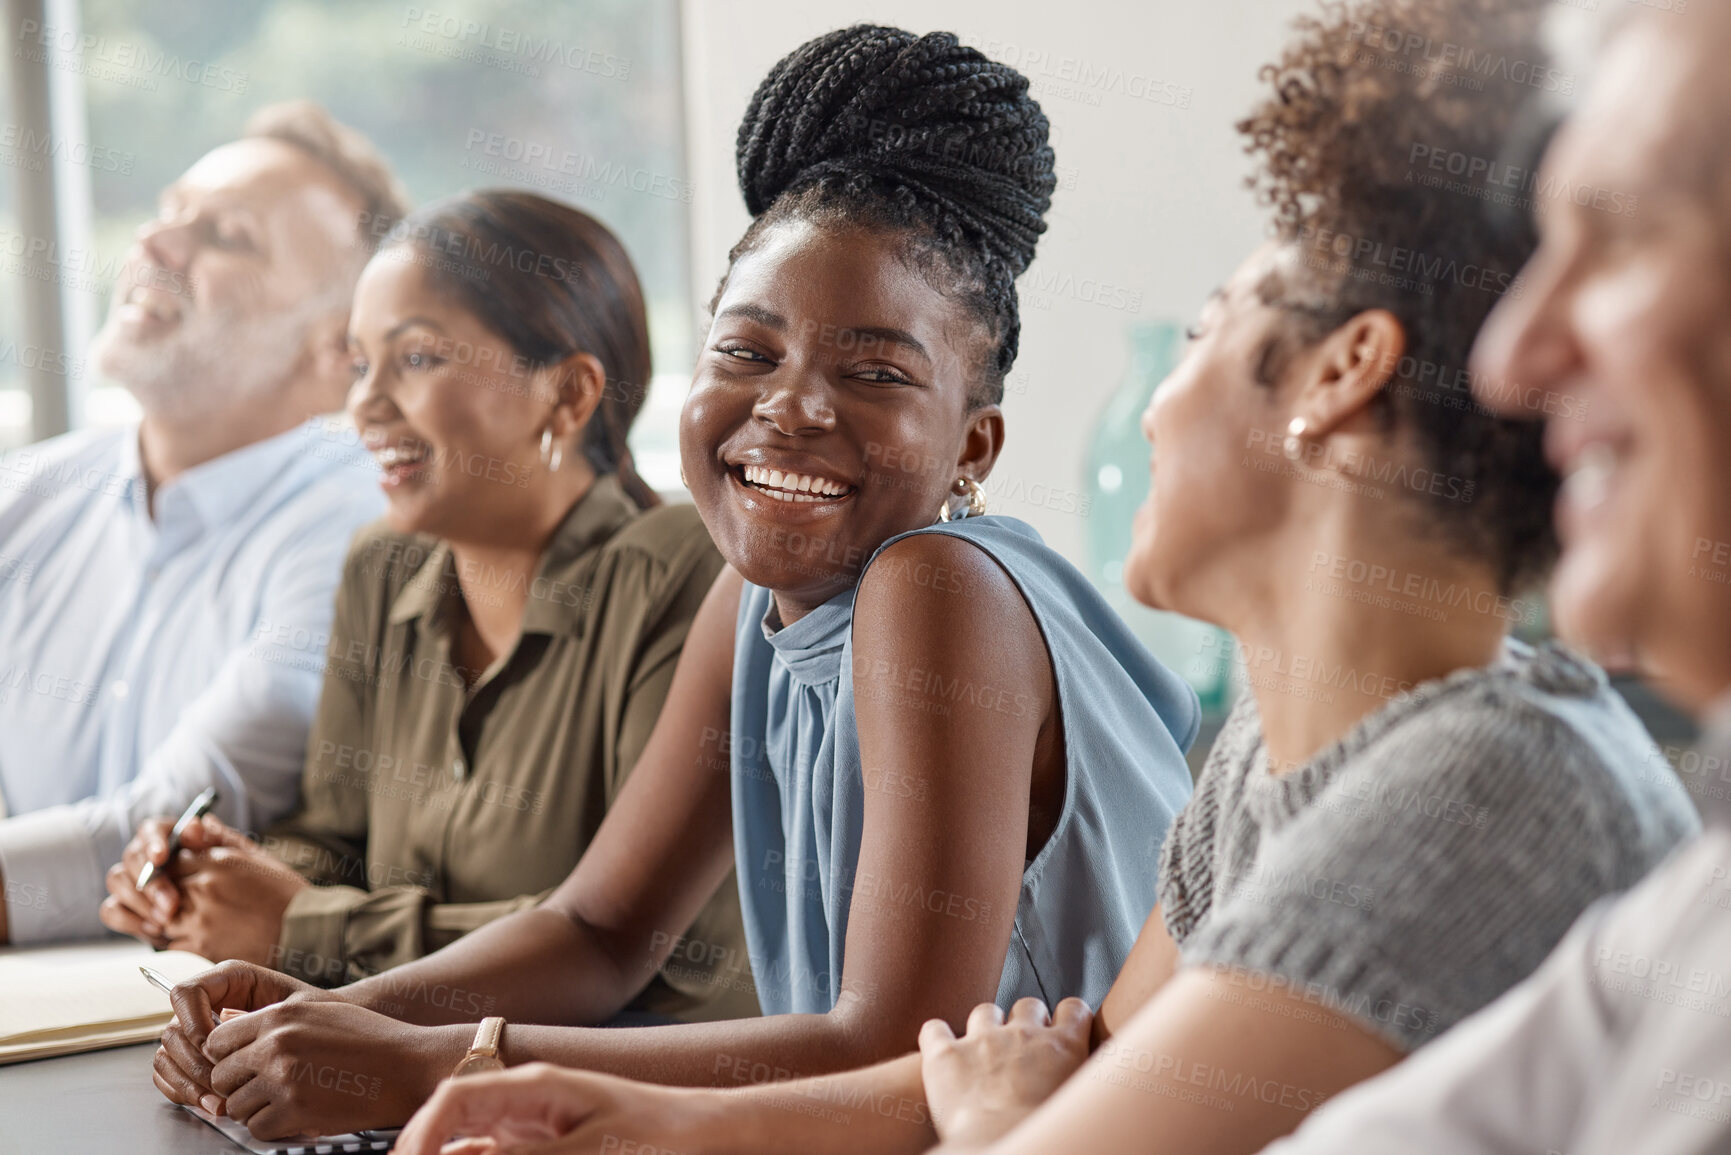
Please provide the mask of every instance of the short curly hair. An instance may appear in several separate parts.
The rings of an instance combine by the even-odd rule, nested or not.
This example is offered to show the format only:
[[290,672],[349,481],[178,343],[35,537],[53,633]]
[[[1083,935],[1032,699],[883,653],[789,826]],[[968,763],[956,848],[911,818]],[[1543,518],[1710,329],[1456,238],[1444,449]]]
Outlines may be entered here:
[[969,404],[998,403],[1019,346],[1019,319],[1015,281],[1032,260],[1056,180],[1048,122],[1023,75],[940,32],[920,36],[895,28],[859,24],[814,38],[778,62],[756,90],[738,131],[738,178],[753,223],[729,255],[729,265],[753,248],[768,227],[787,218],[907,233],[904,254],[935,288],[960,302],[984,325],[992,346]]
[[1262,377],[1271,381],[1293,346],[1309,345],[1362,311],[1384,308],[1398,318],[1406,331],[1407,351],[1375,405],[1385,428],[1409,430],[1429,469],[1461,483],[1425,500],[1436,521],[1465,552],[1493,561],[1505,592],[1541,579],[1559,552],[1550,514],[1560,480],[1543,460],[1540,424],[1499,418],[1473,401],[1466,364],[1476,333],[1501,295],[1520,292],[1519,272],[1538,242],[1531,212],[1498,211],[1505,190],[1465,174],[1508,172],[1510,160],[1533,161],[1544,137],[1528,124],[1536,93],[1570,86],[1570,79],[1550,66],[1541,45],[1540,26],[1546,0],[1335,0],[1296,22],[1296,35],[1278,60],[1259,74],[1274,90],[1237,126],[1260,169],[1247,181],[1274,214],[1277,234],[1297,255],[1296,268],[1270,274],[1257,289],[1262,300],[1290,312],[1290,321],[1264,351]]

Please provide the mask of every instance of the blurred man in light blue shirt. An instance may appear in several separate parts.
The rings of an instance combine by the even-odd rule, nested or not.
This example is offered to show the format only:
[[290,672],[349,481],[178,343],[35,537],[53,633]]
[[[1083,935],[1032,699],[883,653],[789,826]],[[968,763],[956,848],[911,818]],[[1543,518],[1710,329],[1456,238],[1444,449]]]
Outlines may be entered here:
[[262,109],[241,139],[208,153],[162,194],[158,217],[139,228],[93,354],[101,371],[136,396],[144,416],[129,429],[76,432],[0,457],[0,799],[8,816],[0,820],[0,942],[26,943],[99,934],[104,881],[141,819],[178,813],[207,785],[220,790],[219,816],[241,829],[263,827],[296,802],[306,736],[323,681],[315,644],[328,630],[336,586],[352,532],[383,511],[371,463],[337,418],[351,374],[345,339],[349,296],[383,223],[407,209],[398,183],[368,142],[308,103]]

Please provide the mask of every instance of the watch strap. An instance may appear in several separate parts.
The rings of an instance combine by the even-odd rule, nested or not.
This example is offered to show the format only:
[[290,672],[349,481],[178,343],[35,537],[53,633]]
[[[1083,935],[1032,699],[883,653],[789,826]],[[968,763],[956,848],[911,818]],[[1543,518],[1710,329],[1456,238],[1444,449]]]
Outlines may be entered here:
[[473,1042],[468,1053],[468,1057],[481,1056],[492,1058],[499,1058],[503,1030],[506,1020],[502,1017],[493,1016],[483,1019],[479,1026]]

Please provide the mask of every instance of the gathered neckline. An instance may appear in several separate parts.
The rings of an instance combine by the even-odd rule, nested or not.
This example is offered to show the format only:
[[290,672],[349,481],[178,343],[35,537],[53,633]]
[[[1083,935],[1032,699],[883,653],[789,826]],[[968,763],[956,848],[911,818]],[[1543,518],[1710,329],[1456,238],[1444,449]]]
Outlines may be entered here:
[[853,613],[853,590],[846,590],[808,612],[790,625],[781,626],[773,595],[769,596],[761,626],[764,637],[793,677],[804,684],[818,685],[834,681],[840,676],[842,652],[849,638]]

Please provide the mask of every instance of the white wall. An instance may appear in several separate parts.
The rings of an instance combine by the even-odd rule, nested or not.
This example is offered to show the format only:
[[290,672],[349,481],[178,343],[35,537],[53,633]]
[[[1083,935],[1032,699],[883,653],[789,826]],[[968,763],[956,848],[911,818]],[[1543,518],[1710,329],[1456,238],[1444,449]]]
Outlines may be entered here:
[[1036,260],[1022,280],[1022,349],[1006,395],[1008,446],[993,478],[994,511],[1022,516],[1071,559],[1081,565],[1085,526],[1073,496],[1084,492],[1084,454],[1101,407],[1126,374],[1129,324],[1138,318],[1190,320],[1204,298],[1260,240],[1264,218],[1241,183],[1248,164],[1232,123],[1249,109],[1258,92],[1256,68],[1272,58],[1304,0],[1219,0],[1183,4],[1125,0],[685,0],[683,23],[689,171],[697,187],[692,226],[694,308],[702,310],[725,266],[725,254],[748,223],[734,175],[734,141],[740,117],[760,77],[785,53],[820,32],[865,20],[919,31],[953,30],[964,42],[1024,70],[1052,123],[1060,182]]

